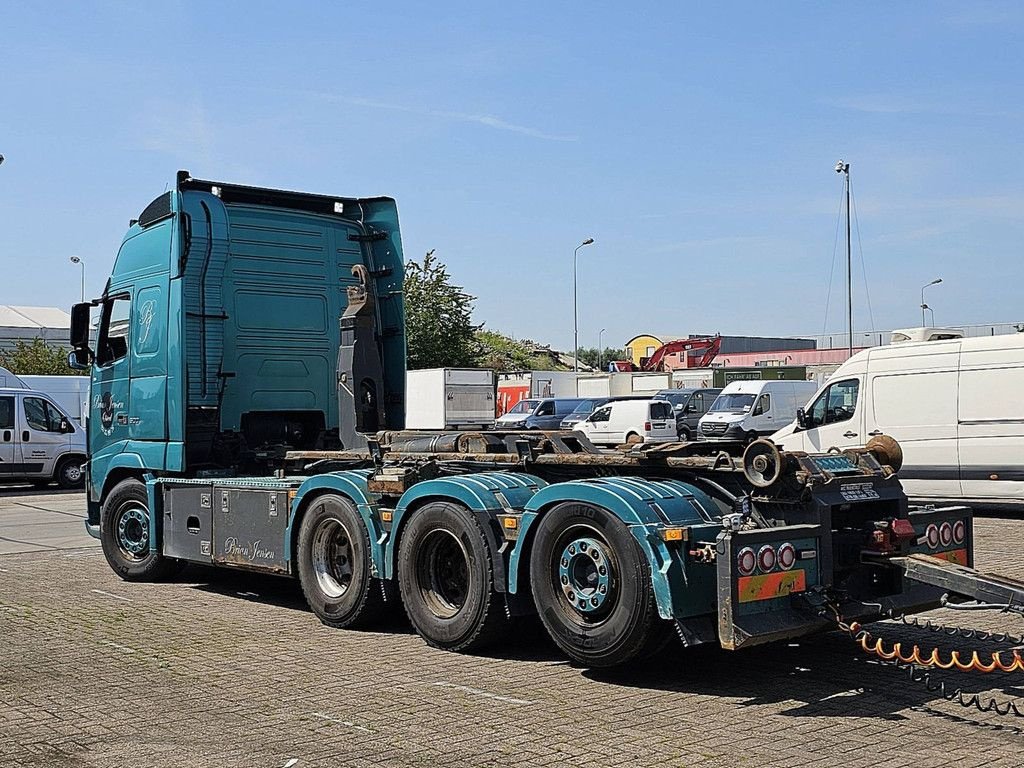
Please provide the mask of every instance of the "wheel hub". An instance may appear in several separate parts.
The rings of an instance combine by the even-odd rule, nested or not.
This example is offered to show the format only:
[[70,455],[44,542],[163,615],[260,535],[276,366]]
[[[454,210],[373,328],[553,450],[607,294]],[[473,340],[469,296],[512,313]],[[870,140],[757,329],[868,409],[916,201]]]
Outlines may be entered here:
[[353,580],[353,552],[351,538],[345,526],[339,520],[327,519],[320,523],[313,536],[312,559],[318,585],[323,592],[331,598],[339,598],[347,591]]
[[608,599],[613,576],[610,559],[603,543],[591,538],[579,538],[570,542],[565,548],[560,556],[558,573],[561,587],[566,598],[574,608],[584,613],[591,613],[599,610]]
[[134,556],[139,556],[149,549],[149,515],[147,510],[133,506],[123,511],[118,519],[117,526],[118,542],[124,551]]

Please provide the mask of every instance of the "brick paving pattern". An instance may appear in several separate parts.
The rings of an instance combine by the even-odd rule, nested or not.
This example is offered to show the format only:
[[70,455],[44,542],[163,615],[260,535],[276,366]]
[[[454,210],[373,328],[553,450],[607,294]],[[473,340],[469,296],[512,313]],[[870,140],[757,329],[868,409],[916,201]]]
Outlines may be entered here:
[[[97,547],[12,554],[0,557],[0,766],[295,766],[767,766],[1006,766],[1024,766],[1024,719],[984,714],[943,701],[898,671],[869,659],[837,633],[741,652],[671,649],[645,665],[607,673],[571,666],[536,633],[527,633],[479,657],[430,650],[399,620],[382,632],[339,631],[323,627],[305,608],[296,582],[190,568],[174,584],[123,584],[109,570]],[[1024,576],[1020,553],[1024,521],[1011,517],[978,519],[978,566],[1008,575]],[[948,672],[940,677],[1007,699],[1024,700],[1024,675],[968,675]],[[1024,633],[1024,620],[1006,615],[956,613],[946,610],[933,615],[950,622]],[[921,630],[876,624],[887,636],[925,643],[936,637]]]

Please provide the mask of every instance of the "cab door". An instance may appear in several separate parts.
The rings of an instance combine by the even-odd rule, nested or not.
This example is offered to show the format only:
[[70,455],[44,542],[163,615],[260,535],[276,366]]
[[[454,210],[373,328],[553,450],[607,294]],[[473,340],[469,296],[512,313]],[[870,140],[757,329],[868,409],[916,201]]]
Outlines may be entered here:
[[849,377],[832,383],[815,399],[806,412],[806,431],[804,435],[805,444],[803,449],[814,452],[823,452],[833,447],[842,448],[863,445],[869,439],[864,434],[864,415],[865,409],[861,401],[861,377]]
[[52,477],[57,459],[67,451],[69,436],[62,425],[64,417],[54,405],[41,396],[33,394],[18,395],[21,402],[18,446],[21,454],[21,461],[25,476]]

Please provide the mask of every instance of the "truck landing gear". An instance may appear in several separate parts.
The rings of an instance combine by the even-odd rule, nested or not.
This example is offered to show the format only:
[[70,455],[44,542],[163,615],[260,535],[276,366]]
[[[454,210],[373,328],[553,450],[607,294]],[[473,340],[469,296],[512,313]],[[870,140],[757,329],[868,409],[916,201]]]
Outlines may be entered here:
[[398,570],[402,599],[409,618],[415,629],[431,646],[454,651],[478,649],[496,640],[511,624],[504,611],[503,596],[495,591],[491,553],[483,532],[471,512],[459,505],[447,502],[433,502],[417,510],[403,532],[399,545]]
[[108,495],[101,510],[101,542],[103,551],[108,563],[118,576],[127,581],[156,581],[168,578],[180,571],[183,566],[180,562],[163,557],[159,552],[150,550],[150,513],[145,485],[137,479],[126,479],[117,484]]
[[298,573],[302,590],[311,609],[324,624],[337,628],[364,626],[378,622],[388,614],[394,603],[393,596],[382,581],[371,574],[369,535],[360,515],[349,500],[339,495],[329,494],[315,499],[303,518],[298,541]]
[[613,666],[658,651],[672,637],[672,626],[658,617],[648,563],[636,542],[620,520],[596,506],[568,501],[556,506],[539,519],[530,560],[530,574],[535,603],[539,607],[541,620],[555,643],[576,662],[591,667]]

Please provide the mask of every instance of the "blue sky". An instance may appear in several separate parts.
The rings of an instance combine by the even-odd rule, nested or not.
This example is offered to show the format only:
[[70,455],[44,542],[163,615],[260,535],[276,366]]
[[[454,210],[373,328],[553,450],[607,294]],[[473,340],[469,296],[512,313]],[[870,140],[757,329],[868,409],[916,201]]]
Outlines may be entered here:
[[590,2],[301,4],[164,2],[146,7],[129,2],[52,6],[0,2],[0,215],[0,303],[68,306],[79,297],[79,274],[68,255],[85,258],[89,294],[99,293],[127,223],[185,167],[198,177],[343,195],[389,194],[398,200],[407,257],[435,248],[458,282],[477,297],[476,320],[495,330],[569,347],[572,339],[572,250],[586,236],[597,242],[579,253],[580,343],[618,343],[641,331],[785,334],[843,330],[842,263],[837,263],[829,316],[825,312],[842,179],[832,170],[839,157],[850,162],[865,262],[855,262],[855,327],[870,329],[863,273],[877,329],[919,324],[920,286],[937,276],[945,281],[927,294],[939,324],[1024,321],[1024,187],[1021,158],[1024,5],[1009,3],[822,4],[793,3],[636,4]]

